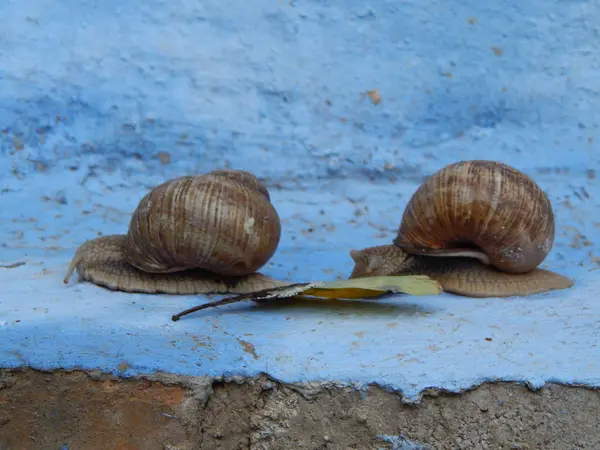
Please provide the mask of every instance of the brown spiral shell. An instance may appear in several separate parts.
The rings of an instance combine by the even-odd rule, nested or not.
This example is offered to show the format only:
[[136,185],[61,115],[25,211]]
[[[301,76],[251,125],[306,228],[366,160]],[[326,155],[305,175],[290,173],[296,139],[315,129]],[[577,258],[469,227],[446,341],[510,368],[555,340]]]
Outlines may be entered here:
[[281,229],[280,219],[273,205],[266,187],[251,173],[238,170],[218,170],[201,175],[180,177],[161,184],[144,196],[132,216],[123,247],[125,257],[130,264],[143,271],[153,273],[165,273],[197,268],[228,276],[240,276],[252,274],[265,265],[275,252],[280,241]]
[[454,254],[483,252],[481,259],[500,270],[511,273],[523,273],[535,269],[546,257],[553,245],[555,232],[554,214],[549,199],[540,187],[527,175],[505,164],[492,161],[474,160],[463,161],[448,165],[429,177],[412,196],[405,210],[394,244],[409,253],[436,256],[450,256]]

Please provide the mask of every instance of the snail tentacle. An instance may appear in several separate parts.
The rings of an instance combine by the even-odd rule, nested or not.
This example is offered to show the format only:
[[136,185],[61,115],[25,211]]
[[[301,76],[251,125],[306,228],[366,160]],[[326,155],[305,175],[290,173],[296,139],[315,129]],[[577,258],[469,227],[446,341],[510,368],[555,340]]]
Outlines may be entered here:
[[108,235],[87,241],[78,248],[69,266],[64,282],[67,283],[76,269],[80,281],[86,281],[113,290],[131,293],[191,295],[212,293],[219,294],[244,294],[291,284],[284,281],[277,280],[260,273],[251,274],[243,277],[223,276],[200,269],[193,269],[179,272],[163,273],[153,273],[142,271],[127,262],[123,251],[124,235]]

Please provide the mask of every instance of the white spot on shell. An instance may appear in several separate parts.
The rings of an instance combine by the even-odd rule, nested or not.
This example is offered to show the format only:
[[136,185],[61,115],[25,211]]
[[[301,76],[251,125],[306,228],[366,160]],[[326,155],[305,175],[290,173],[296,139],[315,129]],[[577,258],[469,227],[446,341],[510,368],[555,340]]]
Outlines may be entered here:
[[525,257],[523,250],[520,246],[513,248],[507,248],[501,252],[501,262],[507,261],[505,259],[511,260],[518,263],[522,262]]
[[244,224],[244,231],[245,233],[250,235],[254,233],[254,228],[255,220],[252,216],[251,218],[247,219]]
[[549,235],[544,241],[541,246],[541,248],[544,252],[548,253],[550,250],[552,246],[553,242],[553,236],[551,235]]

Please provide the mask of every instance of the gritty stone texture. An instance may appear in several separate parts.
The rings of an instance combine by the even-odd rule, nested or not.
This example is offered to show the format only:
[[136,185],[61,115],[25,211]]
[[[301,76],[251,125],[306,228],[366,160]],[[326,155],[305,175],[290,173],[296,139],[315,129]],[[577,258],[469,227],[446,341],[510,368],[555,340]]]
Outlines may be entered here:
[[300,389],[261,376],[251,379],[215,380],[207,384],[189,378],[157,377],[122,380],[103,375],[80,372],[39,372],[27,369],[19,371],[0,370],[0,450],[39,449],[134,449],[197,450],[354,449],[358,450],[499,449],[591,450],[600,447],[600,390],[550,384],[534,392],[521,385],[508,383],[485,384],[457,395],[429,389],[418,404],[406,404],[394,393],[372,384],[365,392],[325,385],[308,395]]

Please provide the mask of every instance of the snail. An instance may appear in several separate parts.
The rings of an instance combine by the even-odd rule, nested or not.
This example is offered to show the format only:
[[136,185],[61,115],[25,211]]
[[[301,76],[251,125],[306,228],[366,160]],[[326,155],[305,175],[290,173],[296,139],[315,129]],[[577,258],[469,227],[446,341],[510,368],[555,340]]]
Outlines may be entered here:
[[354,266],[349,278],[372,276],[421,274],[429,276],[440,283],[444,291],[458,295],[474,297],[497,297],[522,296],[572,287],[573,281],[559,274],[538,267],[552,249],[555,235],[555,219],[551,203],[542,189],[528,176],[512,167],[495,161],[472,160],[457,162],[444,167],[426,179],[411,196],[392,244],[350,251]]
[[238,170],[216,170],[205,174],[179,177],[160,184],[143,197],[132,215],[126,235],[108,235],[87,241],[76,250],[63,281],[67,283],[76,269],[81,281],[88,281],[102,287],[125,292],[179,294],[234,293],[243,294],[289,284],[257,272],[274,254],[279,244],[281,235],[281,222],[266,187],[250,172]]

